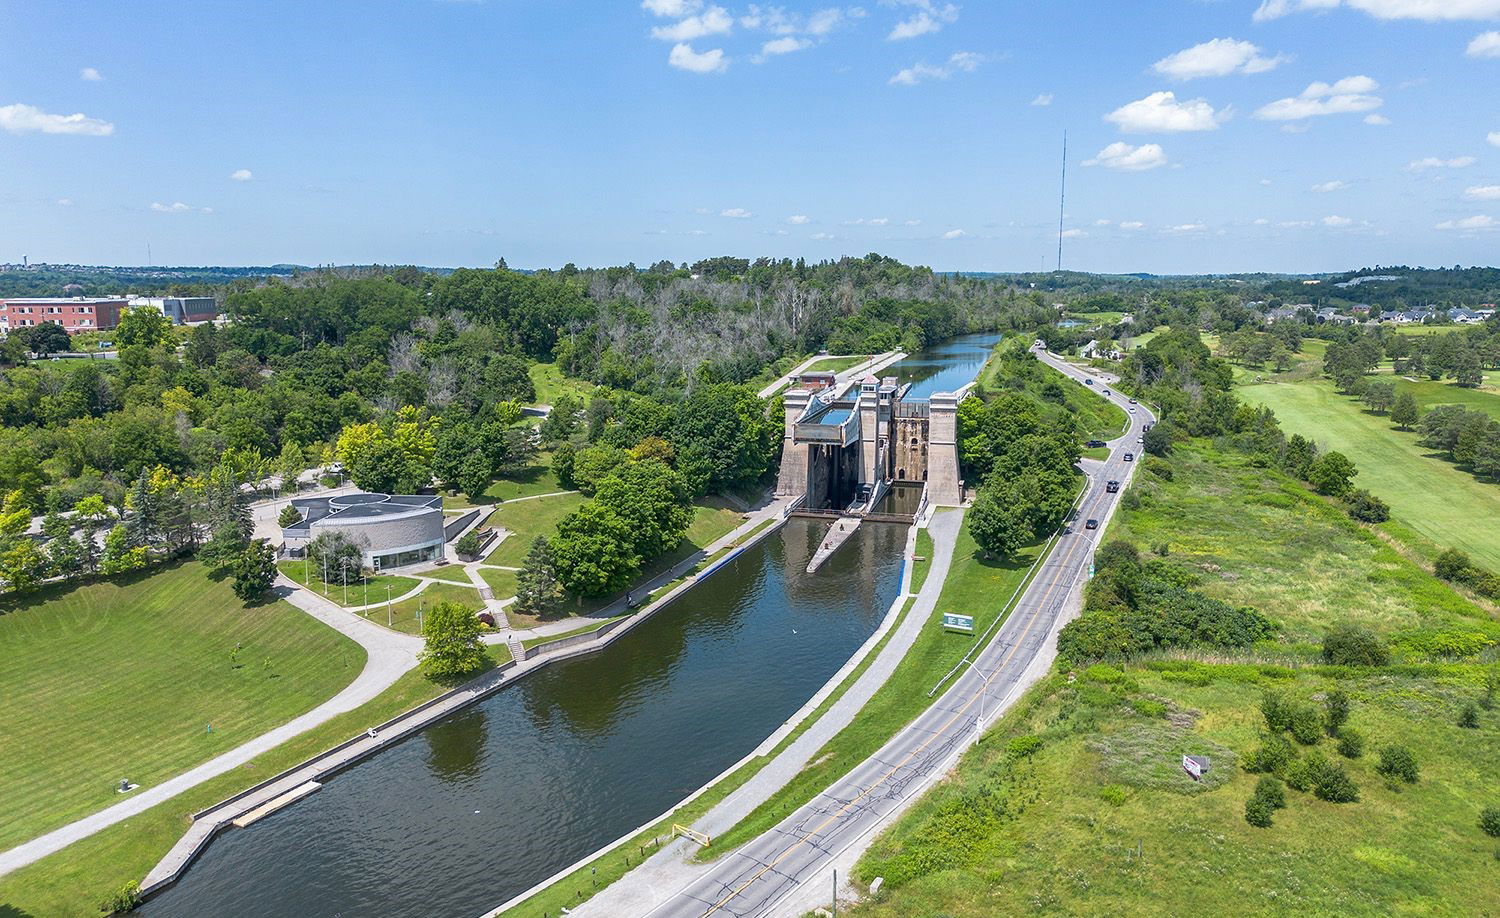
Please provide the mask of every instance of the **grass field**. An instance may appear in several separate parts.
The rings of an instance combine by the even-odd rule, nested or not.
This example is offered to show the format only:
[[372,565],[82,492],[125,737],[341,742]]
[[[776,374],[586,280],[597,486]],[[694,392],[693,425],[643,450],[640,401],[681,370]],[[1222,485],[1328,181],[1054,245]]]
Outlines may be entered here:
[[[0,877],[0,916],[7,918],[44,918],[98,915],[98,902],[130,881],[138,881],[166,854],[188,827],[190,815],[403,712],[448,690],[449,686],[429,681],[420,670],[412,670],[374,699],[280,745],[230,773],[219,776],[125,821],[103,830],[29,866]],[[510,660],[507,647],[487,647],[493,666]]]
[[551,405],[562,392],[567,391],[585,401],[594,388],[593,384],[583,380],[567,377],[555,363],[533,363],[528,369],[536,394],[536,404]]
[[[1482,834],[1477,824],[1480,808],[1499,803],[1500,761],[1492,752],[1500,714],[1485,711],[1479,731],[1455,726],[1459,705],[1479,695],[1480,667],[1456,665],[1338,677],[1333,672],[1184,664],[1176,670],[1093,668],[1072,684],[1061,673],[1038,686],[966,755],[957,774],[925,797],[873,846],[856,869],[857,881],[886,878],[879,900],[847,910],[863,918],[986,918],[997,915],[1493,915],[1500,911],[1500,884],[1495,881],[1497,841]],[[1345,765],[1362,794],[1357,803],[1334,804],[1288,788],[1270,829],[1247,825],[1242,811],[1258,777],[1239,771],[1234,761],[1259,745],[1262,723],[1257,704],[1267,687],[1314,703],[1336,685],[1354,699],[1350,725],[1365,734],[1369,749],[1361,759],[1342,759],[1325,737],[1316,748]],[[1388,742],[1408,745],[1421,766],[1418,784],[1391,786],[1374,771],[1377,749]],[[1210,754],[1212,766],[1200,785],[1177,766],[1183,753]],[[1039,736],[1041,749],[1023,758],[1007,751],[1011,737]]]
[[1388,418],[1372,414],[1348,397],[1337,394],[1330,381],[1312,378],[1296,384],[1276,383],[1242,386],[1238,391],[1247,402],[1272,408],[1288,433],[1299,433],[1316,441],[1322,448],[1342,451],[1353,459],[1359,470],[1355,485],[1372,491],[1390,504],[1393,513],[1436,544],[1460,547],[1489,569],[1500,571],[1500,529],[1490,522],[1500,518],[1500,487],[1480,481],[1416,443],[1416,433],[1393,430]]
[[458,564],[450,564],[445,566],[421,572],[420,576],[461,584],[472,585],[471,581],[463,567]]
[[429,583],[418,595],[400,602],[394,602],[388,607],[382,602],[376,604],[372,593],[372,601],[375,605],[361,614],[376,623],[404,633],[421,634],[421,620],[419,610],[429,610],[440,602],[453,601],[476,611],[484,606],[475,586],[444,583]]
[[517,579],[516,572],[482,567],[478,569],[480,576],[490,588],[494,597],[498,599],[505,599],[516,595],[517,589]]
[[224,581],[211,581],[197,563],[180,563],[132,580],[48,589],[21,605],[0,604],[0,748],[0,851],[121,799],[115,788],[122,777],[148,787],[245,742],[327,700],[354,679],[364,666],[365,653],[357,644],[282,601],[245,609]]
[[485,558],[486,563],[509,567],[519,567],[534,538],[539,535],[549,536],[554,533],[559,522],[582,505],[586,499],[580,494],[573,493],[557,496],[501,505],[491,514],[485,525],[509,530],[509,534]]
[[1310,657],[1330,624],[1343,620],[1358,620],[1385,634],[1420,628],[1487,632],[1500,640],[1500,628],[1482,611],[1341,510],[1280,473],[1252,466],[1248,457],[1195,443],[1178,446],[1170,460],[1173,477],[1169,483],[1149,473],[1138,474],[1131,488],[1141,499],[1139,508],[1118,511],[1105,538],[1132,540],[1143,552],[1165,544],[1168,561],[1197,575],[1196,589],[1234,605],[1252,605],[1283,625],[1285,638]]
[[347,585],[347,603],[345,585],[339,582],[324,584],[318,574],[312,571],[310,561],[284,560],[276,563],[281,573],[319,595],[324,596],[330,601],[343,606],[359,606],[365,604],[367,594],[370,602],[384,601],[389,587],[389,596],[398,597],[420,586],[421,582],[413,578],[396,575],[372,575],[363,581],[351,582]]

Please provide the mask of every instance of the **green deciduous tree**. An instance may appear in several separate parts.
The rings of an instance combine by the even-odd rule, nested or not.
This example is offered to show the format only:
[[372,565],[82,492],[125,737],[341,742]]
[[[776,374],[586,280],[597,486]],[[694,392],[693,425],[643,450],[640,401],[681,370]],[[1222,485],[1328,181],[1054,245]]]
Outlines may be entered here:
[[429,675],[440,678],[451,678],[471,673],[483,667],[487,659],[481,637],[483,626],[473,610],[455,602],[444,601],[427,610],[423,625],[424,648],[420,654],[420,660]]
[[1336,451],[1331,451],[1318,457],[1308,469],[1307,479],[1318,493],[1331,496],[1343,496],[1352,489],[1352,480],[1357,473],[1354,463],[1341,453]]
[[270,590],[277,573],[275,552],[267,539],[256,539],[243,549],[232,565],[233,582],[232,587],[236,595],[243,601],[248,602],[260,597]]
[[612,510],[597,502],[591,501],[559,522],[557,535],[552,544],[558,578],[567,591],[580,596],[597,597],[620,591],[631,583],[639,569],[642,559],[634,551],[634,535],[628,523]]
[[1396,396],[1391,408],[1390,419],[1395,426],[1403,430],[1411,430],[1419,421],[1419,408],[1414,395],[1408,391],[1403,391]]

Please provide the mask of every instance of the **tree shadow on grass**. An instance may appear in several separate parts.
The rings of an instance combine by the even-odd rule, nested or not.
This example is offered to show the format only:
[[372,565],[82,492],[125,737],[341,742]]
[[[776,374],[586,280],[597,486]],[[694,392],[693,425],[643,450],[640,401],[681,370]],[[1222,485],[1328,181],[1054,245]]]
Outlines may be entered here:
[[97,573],[61,582],[47,584],[37,590],[17,596],[8,596],[0,602],[0,616],[24,611],[32,606],[62,598],[83,587],[104,583],[125,587],[139,583],[157,574],[174,570],[186,563],[190,559],[179,557],[140,570],[106,577]]
[[32,914],[14,906],[8,904],[0,903],[0,918],[33,918]]

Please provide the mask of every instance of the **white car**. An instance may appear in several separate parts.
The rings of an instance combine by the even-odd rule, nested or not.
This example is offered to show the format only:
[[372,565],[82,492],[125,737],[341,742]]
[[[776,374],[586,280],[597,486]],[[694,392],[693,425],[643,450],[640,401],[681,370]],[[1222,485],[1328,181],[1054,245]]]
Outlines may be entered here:
[[1136,409],[1134,407],[1130,407],[1129,409],[1130,413],[1135,413]]

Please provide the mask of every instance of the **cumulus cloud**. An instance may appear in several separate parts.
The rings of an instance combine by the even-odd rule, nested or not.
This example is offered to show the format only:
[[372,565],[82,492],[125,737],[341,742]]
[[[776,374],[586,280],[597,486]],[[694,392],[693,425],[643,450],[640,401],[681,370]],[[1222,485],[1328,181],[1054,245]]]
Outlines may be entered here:
[[687,42],[703,37],[730,33],[733,26],[733,19],[723,7],[712,6],[700,14],[687,17],[669,26],[656,27],[651,30],[652,37],[665,41],[680,42]]
[[913,227],[921,225],[923,221],[919,219],[908,219],[902,222],[904,226]]
[[899,0],[903,5],[915,7],[918,11],[897,23],[887,37],[890,42],[910,39],[939,31],[945,25],[957,20],[959,8],[953,4],[938,4],[928,0]]
[[1179,102],[1172,91],[1161,91],[1125,105],[1105,116],[1105,120],[1114,123],[1123,131],[1132,133],[1183,132],[1215,130],[1228,116],[1228,112],[1218,112],[1205,100],[1200,98]]
[[760,58],[767,58],[787,54],[806,49],[813,46],[814,42],[809,39],[800,38],[795,36],[784,36],[779,38],[769,40],[763,43],[760,52]]
[[1160,145],[1154,144],[1146,144],[1135,146],[1122,142],[1116,142],[1107,146],[1094,157],[1083,162],[1083,166],[1101,166],[1118,171],[1144,171],[1167,165],[1169,161]]
[[253,173],[248,169],[240,168],[231,173],[229,177],[233,180],[243,182],[251,181],[253,177]]
[[952,240],[962,238],[968,234],[962,229],[952,229],[942,234],[942,239],[947,240]]
[[1483,201],[1500,200],[1500,185],[1476,185],[1466,189],[1464,193],[1464,199],[1475,201]]
[[207,207],[194,207],[179,201],[168,204],[157,202],[153,202],[150,206],[151,210],[158,213],[179,214],[196,212],[207,214],[212,213],[212,209]]
[[669,66],[694,73],[704,74],[721,72],[727,69],[729,62],[722,49],[714,49],[703,52],[696,52],[688,43],[675,44],[669,55]]
[[1332,84],[1319,81],[1311,84],[1298,96],[1273,101],[1257,110],[1255,117],[1262,120],[1293,121],[1313,117],[1349,113],[1366,112],[1382,106],[1383,100],[1372,93],[1380,87],[1376,81],[1365,75],[1347,77]]
[[74,202],[71,198],[64,197],[56,199],[55,203],[57,206],[68,207],[72,206]]
[[1338,228],[1351,226],[1355,222],[1352,218],[1336,215],[1324,216],[1321,221],[1324,226]]
[[1435,229],[1442,230],[1476,231],[1500,229],[1500,221],[1489,215],[1477,215],[1470,217],[1437,223]]
[[813,233],[809,238],[815,240],[824,241],[836,239],[837,237],[831,233],[823,232]]
[[722,209],[718,215],[726,218],[739,219],[745,219],[753,217],[754,214],[743,208],[735,208]]
[[1201,232],[1207,229],[1206,224],[1200,223],[1188,223],[1171,226],[1164,228],[1163,232],[1174,235],[1189,234]]
[[1327,10],[1343,7],[1360,11],[1378,19],[1387,20],[1410,19],[1429,21],[1483,19],[1500,16],[1500,0],[1264,0],[1252,16],[1258,22],[1274,19],[1296,12]]
[[1466,52],[1468,56],[1476,58],[1500,58],[1500,31],[1488,31],[1477,36],[1468,44]]
[[104,80],[99,70],[93,67],[85,67],[80,70],[80,78],[85,81],[97,82]]
[[1036,107],[1046,107],[1052,104],[1054,97],[1052,93],[1043,92],[1037,95],[1029,104]]
[[1390,119],[1382,115],[1373,113],[1366,116],[1363,120],[1365,124],[1375,126],[1385,126],[1391,124]]
[[0,127],[12,134],[25,134],[34,133],[97,136],[108,136],[114,132],[114,124],[79,113],[68,115],[51,114],[31,105],[17,103],[0,107]]
[[1079,238],[1088,236],[1087,232],[1081,229],[1071,228],[1066,230],[1061,234],[1063,238]]
[[701,8],[702,4],[701,0],[643,0],[641,7],[649,12],[664,18],[678,18],[691,15]]
[[1348,183],[1342,180],[1333,180],[1312,186],[1311,191],[1318,193],[1328,193],[1349,187]]
[[1235,73],[1252,74],[1270,71],[1290,59],[1284,55],[1265,56],[1259,47],[1250,42],[1225,37],[1204,42],[1157,61],[1153,68],[1158,73],[1174,79],[1187,80],[1203,77],[1223,76]]
[[794,225],[804,225],[810,223],[811,219],[808,215],[796,214],[787,218],[786,223]]
[[1410,162],[1406,167],[1408,171],[1423,171],[1436,168],[1464,168],[1474,165],[1478,160],[1472,156],[1461,156],[1448,159],[1444,159],[1437,157],[1427,157]]
[[954,53],[943,65],[935,66],[919,63],[901,70],[887,81],[892,85],[916,85],[927,80],[945,80],[960,72],[973,72],[984,60],[983,56],[974,52],[960,51]]
[[1488,143],[1496,147],[1500,147],[1500,131],[1497,131],[1488,133],[1487,138]]
[[1119,225],[1120,229],[1133,230],[1138,230],[1144,228],[1145,224],[1140,221],[1122,221]]

